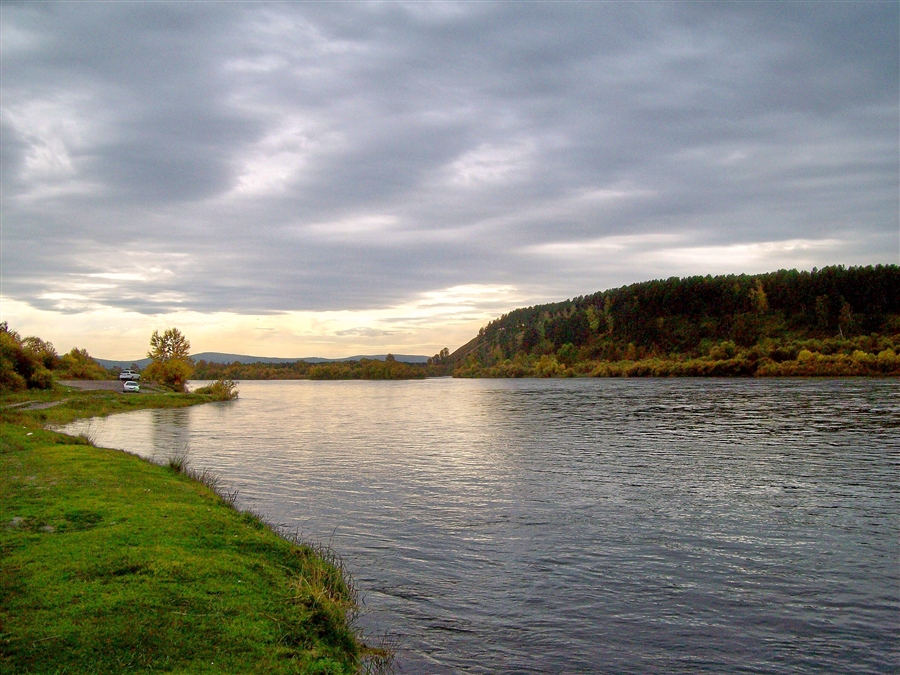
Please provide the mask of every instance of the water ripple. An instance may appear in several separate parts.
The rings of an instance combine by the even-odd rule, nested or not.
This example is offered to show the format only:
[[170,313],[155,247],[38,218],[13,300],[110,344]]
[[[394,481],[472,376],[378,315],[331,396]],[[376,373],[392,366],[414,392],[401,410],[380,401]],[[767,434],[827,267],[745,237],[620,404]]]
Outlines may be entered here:
[[399,668],[402,673],[723,673],[883,673],[900,671],[897,631],[900,604],[898,479],[900,475],[900,387],[896,380],[567,380],[465,381],[441,379],[422,382],[244,382],[238,401],[183,410],[143,411],[91,421],[91,433],[102,443],[160,459],[187,447],[194,465],[212,470],[241,495],[238,503],[314,540],[329,541],[345,557],[366,598],[365,626],[377,633],[390,632],[401,644]]

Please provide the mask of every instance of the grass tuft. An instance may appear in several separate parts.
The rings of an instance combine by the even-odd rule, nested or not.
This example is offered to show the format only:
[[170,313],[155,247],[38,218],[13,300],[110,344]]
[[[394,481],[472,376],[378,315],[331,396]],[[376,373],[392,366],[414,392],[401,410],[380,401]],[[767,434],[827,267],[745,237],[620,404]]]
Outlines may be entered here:
[[182,474],[186,472],[189,466],[188,459],[188,446],[184,445],[179,450],[175,451],[168,456],[166,460],[166,466],[171,470],[177,474]]
[[[97,443],[97,436],[95,431],[94,431],[89,423],[86,429],[80,433],[76,436],[80,441],[87,445],[96,447]],[[41,421],[45,421],[43,418]]]

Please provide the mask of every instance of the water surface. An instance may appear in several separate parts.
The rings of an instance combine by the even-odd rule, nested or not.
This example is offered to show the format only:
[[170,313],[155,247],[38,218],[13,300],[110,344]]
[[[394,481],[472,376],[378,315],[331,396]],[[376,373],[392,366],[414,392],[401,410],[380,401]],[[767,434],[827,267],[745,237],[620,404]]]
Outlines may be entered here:
[[900,384],[895,380],[464,380],[436,379],[410,382],[241,382],[238,401],[177,410],[141,411],[70,425],[71,432],[89,427],[99,444],[125,449],[160,460],[186,449],[193,465],[217,472],[228,489],[239,491],[239,504],[309,539],[328,542],[345,558],[367,602],[363,625],[400,643],[399,673],[547,673],[884,673],[900,671],[900,503],[897,498],[900,473]]

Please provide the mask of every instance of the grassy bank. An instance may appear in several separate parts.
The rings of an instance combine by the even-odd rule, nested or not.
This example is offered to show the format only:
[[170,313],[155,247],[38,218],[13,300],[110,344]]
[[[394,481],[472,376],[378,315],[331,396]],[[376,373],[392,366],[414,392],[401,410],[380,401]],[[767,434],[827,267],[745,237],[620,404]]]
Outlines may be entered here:
[[[48,403],[64,399],[63,403],[41,410],[3,409],[0,413],[0,557],[0,673],[350,673],[371,667],[378,655],[365,649],[352,629],[357,597],[336,559],[324,551],[282,539],[252,514],[238,513],[206,485],[173,468],[157,466],[125,453],[93,447],[88,440],[47,431],[44,424],[144,407],[173,407],[203,402],[203,396],[163,394],[122,395],[115,392],[41,392],[33,399]],[[17,402],[7,397],[0,405]]]

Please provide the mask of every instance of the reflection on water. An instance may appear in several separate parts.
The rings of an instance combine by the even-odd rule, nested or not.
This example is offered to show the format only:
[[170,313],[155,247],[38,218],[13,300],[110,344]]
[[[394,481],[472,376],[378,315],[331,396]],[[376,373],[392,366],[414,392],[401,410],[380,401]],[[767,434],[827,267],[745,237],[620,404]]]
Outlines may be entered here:
[[573,380],[465,381],[441,379],[421,382],[243,382],[238,401],[177,410],[141,411],[90,422],[98,442],[161,460],[186,448],[194,467],[212,469],[239,496],[239,504],[314,540],[329,541],[345,558],[366,598],[365,627],[400,640],[400,672],[685,672],[897,672],[900,662],[896,630],[900,612],[897,478],[900,429],[900,385],[890,380]]

